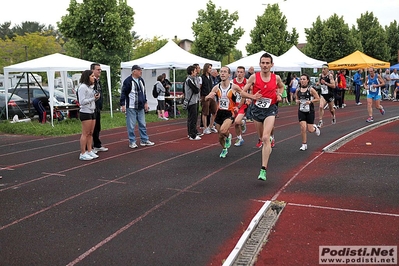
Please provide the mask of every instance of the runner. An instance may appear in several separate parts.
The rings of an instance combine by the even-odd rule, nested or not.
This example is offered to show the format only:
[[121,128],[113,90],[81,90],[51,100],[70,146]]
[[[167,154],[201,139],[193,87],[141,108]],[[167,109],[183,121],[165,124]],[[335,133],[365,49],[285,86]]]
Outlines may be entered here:
[[264,181],[266,180],[266,171],[271,151],[271,136],[274,126],[276,116],[278,112],[277,101],[282,101],[282,93],[284,88],[284,84],[279,76],[271,72],[271,68],[273,67],[273,59],[271,55],[267,53],[265,53],[261,56],[259,65],[262,70],[250,76],[247,83],[244,88],[244,92],[248,90],[250,86],[254,86],[252,92],[255,94],[261,93],[263,97],[255,101],[252,110],[255,126],[263,144],[262,151],[262,166],[259,174],[258,179]]
[[231,83],[229,79],[230,73],[230,68],[225,66],[220,69],[220,74],[221,82],[212,88],[211,92],[205,97],[205,100],[212,99],[217,95],[218,103],[218,110],[215,117],[216,129],[218,130],[219,142],[223,148],[220,157],[225,158],[228,152],[228,148],[231,146],[231,142],[232,136],[229,131],[235,117],[234,111],[235,103],[235,98],[237,94],[243,97],[254,99],[258,99],[262,96],[259,92],[254,95],[247,93],[241,89],[238,85]]
[[366,122],[370,123],[374,121],[373,116],[373,111],[372,107],[373,101],[375,102],[375,106],[380,112],[383,116],[385,113],[385,111],[381,104],[380,106],[381,96],[381,87],[385,86],[385,83],[382,77],[375,73],[375,72],[374,68],[369,68],[368,70],[369,74],[366,78],[364,86],[367,90],[367,105],[368,117],[366,121]]
[[318,85],[321,85],[321,94],[319,106],[319,120],[318,127],[321,128],[323,124],[324,106],[327,105],[332,116],[332,124],[336,124],[336,118],[334,106],[334,100],[333,91],[335,88],[335,83],[333,75],[329,73],[329,69],[327,64],[323,64],[322,68],[322,72],[320,75]]
[[[236,99],[236,105],[234,111],[236,115],[235,116],[234,124],[236,136],[236,141],[234,145],[237,147],[243,145],[244,141],[242,134],[246,132],[246,121],[247,120],[243,119],[246,112],[246,110],[248,106],[246,103],[246,99],[241,97],[238,93]],[[233,83],[240,87],[241,90],[246,84],[248,80],[244,77],[245,73],[245,67],[241,66],[238,66],[236,71],[237,75],[236,78],[233,79]]]
[[298,118],[300,125],[302,141],[302,145],[300,148],[301,152],[307,150],[307,131],[314,133],[318,136],[320,135],[320,131],[318,127],[314,123],[315,117],[314,102],[319,102],[320,98],[317,92],[313,87],[309,86],[309,82],[310,80],[308,74],[302,74],[300,78],[300,88],[297,89],[296,94],[296,102],[299,106],[298,111]]

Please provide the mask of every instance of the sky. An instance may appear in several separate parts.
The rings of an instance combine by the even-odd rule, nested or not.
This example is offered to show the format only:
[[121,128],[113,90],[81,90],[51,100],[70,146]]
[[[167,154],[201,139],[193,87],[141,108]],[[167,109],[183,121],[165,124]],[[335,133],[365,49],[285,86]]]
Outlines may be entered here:
[[[239,18],[234,27],[242,27],[245,32],[239,41],[236,48],[242,51],[246,56],[245,45],[250,42],[250,31],[254,28],[256,18],[262,15],[268,4],[279,4],[280,10],[287,20],[287,29],[290,33],[294,26],[299,34],[299,43],[306,42],[305,28],[310,28],[319,15],[323,22],[335,13],[342,18],[349,26],[356,25],[356,20],[368,11],[373,13],[382,26],[387,26],[396,19],[398,23],[399,0],[336,0],[332,1],[318,0],[251,0],[247,2],[242,0],[212,0],[217,9],[221,8],[232,13],[237,11]],[[132,29],[142,38],[151,39],[155,36],[165,39],[172,39],[176,36],[180,39],[187,39],[194,40],[191,26],[198,16],[198,10],[206,10],[206,4],[208,0],[189,1],[185,0],[146,0],[142,1],[134,0],[127,0],[128,5],[132,7],[135,13],[134,17],[135,23]],[[61,17],[69,13],[67,9],[71,0],[9,0],[2,3],[2,13],[0,17],[0,23],[11,22],[12,26],[27,21],[39,22],[41,24],[56,26],[57,22],[61,21]]]

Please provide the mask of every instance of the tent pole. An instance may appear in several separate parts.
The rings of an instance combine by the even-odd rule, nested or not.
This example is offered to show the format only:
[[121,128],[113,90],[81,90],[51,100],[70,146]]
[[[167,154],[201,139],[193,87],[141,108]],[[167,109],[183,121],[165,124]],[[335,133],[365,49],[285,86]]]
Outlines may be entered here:
[[174,112],[174,118],[176,118],[176,88],[175,73],[175,67],[173,67],[173,75],[174,93],[173,101],[174,107],[173,106]]

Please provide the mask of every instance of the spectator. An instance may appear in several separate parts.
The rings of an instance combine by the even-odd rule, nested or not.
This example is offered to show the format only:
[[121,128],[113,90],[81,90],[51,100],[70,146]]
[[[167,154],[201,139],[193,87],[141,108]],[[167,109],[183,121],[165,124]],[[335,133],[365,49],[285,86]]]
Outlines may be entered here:
[[363,71],[362,69],[358,69],[353,78],[355,86],[354,91],[355,89],[355,99],[356,105],[361,105],[362,103],[360,102],[361,86],[363,82],[362,82],[363,80],[362,75]]
[[90,68],[93,72],[95,77],[94,87],[94,91],[98,92],[100,96],[100,98],[96,101],[95,102],[96,107],[95,111],[96,115],[96,121],[93,133],[93,149],[95,153],[99,151],[108,151],[108,148],[102,146],[102,143],[99,138],[101,129],[101,111],[103,107],[103,95],[102,88],[100,80],[101,72],[101,65],[97,63],[92,63],[94,64],[91,64]]
[[290,87],[290,102],[292,103],[295,99],[295,93],[298,86],[298,82],[296,74],[293,74],[293,76],[291,80],[289,85]]
[[135,128],[136,122],[138,123],[140,138],[140,146],[151,146],[156,143],[150,141],[147,134],[145,118],[145,114],[148,110],[148,105],[145,90],[145,84],[142,78],[142,71],[141,67],[137,65],[132,65],[132,74],[123,81],[122,90],[120,98],[121,111],[126,113],[126,119],[127,129],[129,140],[129,147],[133,149],[139,147],[136,143]]
[[[213,87],[213,84],[210,73],[212,69],[212,65],[208,63],[205,63],[203,69],[203,74],[201,75],[202,85],[200,93],[201,111],[202,124],[204,129],[203,132],[204,134],[217,133],[217,131],[213,124],[214,124],[215,115],[217,110],[217,106],[215,100],[211,99],[205,100],[205,96],[207,96]],[[209,115],[210,119],[208,120]],[[208,123],[209,120],[209,125]]]
[[187,110],[188,115],[187,118],[187,128],[190,141],[191,140],[201,140],[200,135],[197,130],[198,110],[198,106],[199,94],[200,90],[196,81],[197,75],[197,67],[192,65],[187,68],[187,72],[188,76],[185,82],[185,97],[188,101]]
[[37,97],[39,98],[35,98],[32,103],[36,111],[38,112],[39,120],[40,123],[44,124],[46,123],[47,113],[47,109],[48,111],[50,107],[48,98],[46,97]]
[[167,120],[169,119],[165,117],[165,111],[166,107],[165,102],[165,91],[166,91],[165,87],[162,83],[164,79],[164,77],[163,75],[159,75],[157,78],[157,82],[155,84],[157,88],[158,95],[157,100],[158,103],[157,108],[158,118],[160,119]]
[[94,158],[98,158],[99,156],[93,152],[92,148],[93,138],[93,133],[96,121],[96,114],[95,110],[96,108],[95,101],[100,98],[100,94],[94,91],[93,86],[95,82],[95,73],[91,70],[85,70],[82,74],[80,80],[80,85],[78,91],[78,95],[80,110],[80,118],[82,126],[82,132],[80,140],[80,148],[81,152],[79,158],[81,160],[91,160]]
[[254,68],[255,67],[251,66],[248,68],[248,72],[245,74],[245,78],[248,79],[249,79],[250,76],[255,73]]
[[[398,81],[399,79],[399,75],[397,71],[397,69],[393,69],[392,73],[390,75],[390,92],[392,96],[394,94],[396,81]],[[397,100],[395,97],[393,100]]]

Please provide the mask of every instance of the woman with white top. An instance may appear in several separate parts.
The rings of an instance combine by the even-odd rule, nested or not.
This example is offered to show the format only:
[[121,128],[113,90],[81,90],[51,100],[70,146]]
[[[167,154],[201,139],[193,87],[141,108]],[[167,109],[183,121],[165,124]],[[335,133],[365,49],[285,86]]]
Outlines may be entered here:
[[79,158],[81,160],[91,160],[94,158],[98,158],[99,156],[93,152],[92,147],[93,137],[93,133],[96,119],[95,114],[95,101],[99,99],[100,94],[94,91],[93,87],[95,80],[95,76],[92,70],[85,70],[82,74],[80,80],[80,85],[78,89],[78,97],[80,108],[80,118],[82,126],[82,132],[80,140],[80,148],[81,152]]

